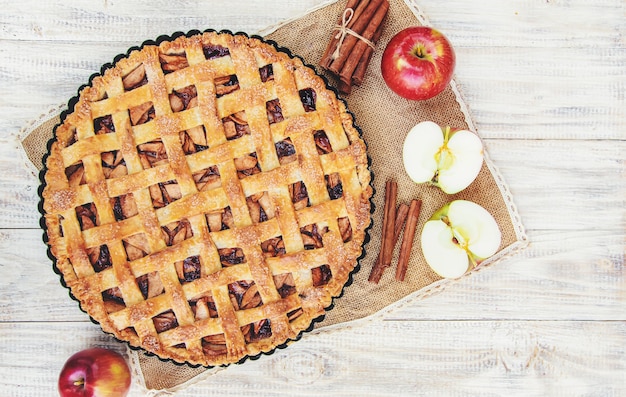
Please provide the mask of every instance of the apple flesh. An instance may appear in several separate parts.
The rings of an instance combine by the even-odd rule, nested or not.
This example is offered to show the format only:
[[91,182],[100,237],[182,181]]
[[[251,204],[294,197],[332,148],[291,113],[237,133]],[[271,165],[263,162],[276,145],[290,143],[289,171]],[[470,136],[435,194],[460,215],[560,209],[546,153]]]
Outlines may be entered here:
[[456,57],[452,46],[446,37],[439,31],[430,27],[422,26],[413,26],[400,31],[387,44],[382,56],[381,67],[382,77],[389,88],[400,96],[410,100],[424,100],[432,98],[442,92],[451,81],[456,63]]
[[501,231],[494,217],[481,206],[473,202],[465,200],[455,200],[438,210],[424,225],[421,235],[421,245],[423,254],[427,263],[436,273],[445,278],[457,278],[463,275],[469,270],[496,253],[501,243]]
[[429,183],[438,187],[447,194],[454,194],[468,187],[476,178],[481,170],[484,157],[483,145],[481,139],[474,133],[467,130],[459,130],[453,131],[448,127],[444,129],[432,121],[425,121],[418,124],[410,130],[405,139],[403,147],[403,160],[405,169],[409,177],[416,183]]
[[58,383],[59,394],[63,397],[125,397],[130,389],[131,379],[130,370],[124,358],[118,353],[108,349],[100,348],[90,348],[76,353],[67,360],[60,372]]

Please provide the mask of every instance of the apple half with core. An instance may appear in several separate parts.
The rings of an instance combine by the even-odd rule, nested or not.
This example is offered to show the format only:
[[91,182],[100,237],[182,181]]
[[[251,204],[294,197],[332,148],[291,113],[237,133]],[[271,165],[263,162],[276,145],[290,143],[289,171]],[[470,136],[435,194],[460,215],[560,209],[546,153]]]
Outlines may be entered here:
[[131,379],[130,370],[123,356],[112,350],[101,348],[90,348],[78,352],[68,358],[59,375],[58,386],[60,397],[125,397],[130,389]]
[[494,217],[483,207],[473,202],[465,200],[456,200],[449,203],[436,212],[424,225],[421,235],[421,245],[423,254],[427,263],[436,273],[445,278],[457,278],[463,275],[469,270],[496,253],[501,243],[501,231]]
[[410,100],[425,100],[434,97],[443,91],[452,79],[456,61],[455,53],[452,46],[446,37],[439,31],[427,26],[413,26],[400,31],[387,44],[382,56],[381,67],[382,77],[389,88],[400,96]]
[[403,160],[405,169],[409,177],[416,183],[429,183],[438,187],[447,194],[454,194],[468,187],[476,178],[481,170],[484,154],[482,141],[476,134],[467,130],[458,130],[454,131],[449,127],[443,129],[437,124],[431,121],[425,121],[418,124],[410,130],[405,139],[403,147]]

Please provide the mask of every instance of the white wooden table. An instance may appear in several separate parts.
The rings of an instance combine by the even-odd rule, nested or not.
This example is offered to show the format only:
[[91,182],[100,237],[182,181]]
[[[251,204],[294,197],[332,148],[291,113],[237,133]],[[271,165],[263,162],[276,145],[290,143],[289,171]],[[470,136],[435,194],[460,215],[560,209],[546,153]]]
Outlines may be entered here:
[[[510,186],[532,243],[522,254],[459,282],[445,292],[407,306],[369,324],[303,340],[270,356],[233,367],[181,393],[189,396],[330,395],[353,396],[379,395],[626,396],[626,269],[624,265],[626,176],[626,3],[622,0],[480,0],[423,0],[419,4],[432,23],[449,37],[458,52],[456,79],[491,156]],[[211,28],[253,33],[266,26],[300,14],[321,1],[258,0],[238,3],[230,1],[120,1],[0,0],[0,394],[4,396],[55,396],[59,368],[73,352],[93,345],[125,351],[123,346],[102,333],[66,294],[48,260],[39,225],[37,180],[23,165],[16,143],[20,129],[47,109],[65,102],[100,66],[131,46],[165,33]],[[131,396],[144,395],[144,390],[134,384]]]

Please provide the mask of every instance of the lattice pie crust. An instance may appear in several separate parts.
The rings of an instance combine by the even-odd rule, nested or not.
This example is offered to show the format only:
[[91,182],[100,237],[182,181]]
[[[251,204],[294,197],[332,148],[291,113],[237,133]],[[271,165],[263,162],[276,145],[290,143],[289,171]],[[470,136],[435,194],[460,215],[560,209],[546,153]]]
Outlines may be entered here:
[[45,185],[42,194],[48,243],[62,280],[84,309],[107,333],[165,359],[208,366],[231,363],[271,350],[305,331],[341,291],[357,264],[370,220],[370,179],[365,146],[345,106],[310,67],[271,44],[242,34],[209,31],[174,37],[133,50],[91,80],[90,85],[82,89],[57,129],[46,160]]

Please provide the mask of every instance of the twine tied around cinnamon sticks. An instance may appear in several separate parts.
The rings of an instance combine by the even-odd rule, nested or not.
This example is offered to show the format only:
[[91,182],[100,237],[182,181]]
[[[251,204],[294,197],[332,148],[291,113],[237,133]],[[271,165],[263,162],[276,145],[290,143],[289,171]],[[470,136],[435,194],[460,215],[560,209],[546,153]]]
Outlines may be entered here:
[[338,58],[340,54],[340,50],[343,43],[347,34],[349,34],[363,41],[370,47],[375,50],[375,44],[366,38],[360,35],[354,31],[347,27],[354,15],[354,10],[351,8],[346,8],[342,15],[342,23],[336,25],[335,30],[340,30],[335,37],[338,41],[336,48],[331,57],[334,60]]
[[361,85],[376,45],[382,34],[383,22],[389,8],[389,0],[348,0],[344,10],[338,20],[333,32],[339,31],[333,34],[320,61],[320,66],[338,78],[338,89],[341,93],[349,94],[353,85]]

